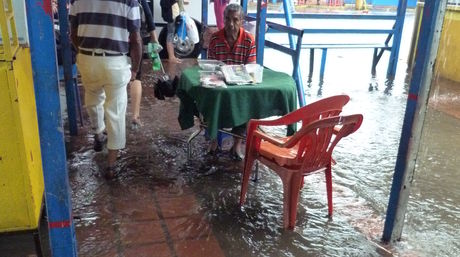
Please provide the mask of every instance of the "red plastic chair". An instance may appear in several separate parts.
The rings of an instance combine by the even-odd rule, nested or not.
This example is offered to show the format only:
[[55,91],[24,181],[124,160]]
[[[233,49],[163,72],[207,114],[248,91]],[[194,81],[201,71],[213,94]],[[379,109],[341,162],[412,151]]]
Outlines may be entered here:
[[345,137],[357,130],[360,126],[362,121],[362,115],[340,116],[332,116],[324,115],[326,118],[320,117],[304,126],[296,133],[292,137],[280,138],[275,138],[255,129],[254,125],[260,122],[253,119],[250,123],[254,129],[248,131],[247,144],[247,149],[241,189],[240,201],[240,205],[244,204],[251,171],[254,161],[258,160],[273,170],[279,175],[283,183],[284,199],[283,214],[284,218],[283,227],[293,229],[295,225],[297,207],[298,199],[303,182],[303,177],[317,171],[325,171],[328,202],[329,215],[332,216],[332,181],[331,175],[332,151],[341,138]]
[[[340,114],[343,108],[350,100],[349,96],[345,95],[337,95],[328,97],[318,100],[275,120],[252,120],[248,123],[247,136],[248,139],[252,137],[250,133],[260,126],[277,126],[291,124],[295,123],[302,122],[302,124],[309,124],[311,121],[319,119],[321,117],[326,117],[335,116]],[[248,152],[249,142],[250,141],[246,141],[246,152]],[[257,179],[257,173],[256,175],[256,181]]]

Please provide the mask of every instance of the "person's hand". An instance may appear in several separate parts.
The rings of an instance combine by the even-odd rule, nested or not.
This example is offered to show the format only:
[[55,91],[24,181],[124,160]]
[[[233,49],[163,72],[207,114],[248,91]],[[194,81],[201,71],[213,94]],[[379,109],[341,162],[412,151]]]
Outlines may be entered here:
[[54,14],[58,12],[57,0],[53,0],[51,3],[53,15]]
[[156,34],[154,30],[150,32],[150,41],[153,43],[155,43],[159,44],[159,42],[158,42]]
[[132,70],[131,71],[131,75],[130,82],[134,81],[136,78],[137,72],[136,72]]

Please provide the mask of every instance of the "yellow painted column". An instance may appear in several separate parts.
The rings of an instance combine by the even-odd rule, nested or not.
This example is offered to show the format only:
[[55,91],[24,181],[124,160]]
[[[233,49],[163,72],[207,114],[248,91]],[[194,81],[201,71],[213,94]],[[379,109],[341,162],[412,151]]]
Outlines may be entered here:
[[438,54],[436,61],[436,71],[443,77],[447,79],[455,81],[460,82],[460,7],[451,7],[446,11],[443,26],[439,47]]
[[37,229],[42,207],[44,186],[40,149],[32,70],[30,52],[28,48],[18,48],[13,61],[0,61],[0,111],[0,157],[0,232]]
[[[443,25],[437,57],[436,60],[435,73],[442,77],[453,81],[460,82],[460,7],[456,6],[448,6],[445,15]],[[412,40],[416,40],[412,44],[413,48],[417,46],[422,16],[424,5],[423,3],[417,3],[417,11],[421,14],[415,22],[414,30]],[[408,69],[412,69],[413,61],[415,57],[417,49],[412,49],[409,57],[411,61]]]

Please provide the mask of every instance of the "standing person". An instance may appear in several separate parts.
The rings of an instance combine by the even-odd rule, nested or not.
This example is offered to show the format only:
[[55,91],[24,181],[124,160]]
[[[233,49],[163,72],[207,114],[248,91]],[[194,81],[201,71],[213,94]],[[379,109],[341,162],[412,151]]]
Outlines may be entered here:
[[214,9],[216,21],[216,24],[219,30],[224,28],[224,11],[230,0],[213,0],[214,2]]
[[[141,64],[134,80],[135,81],[130,82],[129,86],[131,102],[130,107],[131,115],[131,124],[130,122],[131,129],[138,129],[142,124],[140,117],[140,108],[142,92],[141,76],[142,66]],[[158,44],[157,35],[156,37],[154,19],[150,8],[145,0],[138,0],[140,5],[141,10],[140,14],[141,18],[141,30],[140,28],[143,44],[145,46],[150,42]]]
[[167,23],[167,30],[166,47],[168,55],[168,61],[172,63],[181,63],[181,60],[176,57],[174,49],[173,40],[175,32],[175,18],[179,15],[181,11],[184,11],[183,4],[183,0],[160,0],[160,2],[162,17]]
[[[256,48],[254,36],[242,28],[244,18],[244,14],[241,6],[237,4],[230,4],[225,8],[224,15],[224,28],[218,31],[211,36],[211,38],[208,50],[208,58],[222,61],[228,64],[247,64],[256,62]],[[234,143],[231,150],[232,157],[236,160],[242,160],[243,156],[242,152],[242,139],[238,137],[234,137]],[[239,135],[244,135],[246,124],[242,124],[232,129],[232,133]],[[208,151],[213,152],[217,149],[217,141],[213,140]]]
[[[95,152],[102,151],[106,138],[102,131],[107,130],[107,146],[108,150],[107,165],[104,176],[109,179],[114,177],[115,167],[118,150],[125,147],[126,140],[125,129],[126,131],[125,119],[127,100],[127,94],[126,87],[129,82],[134,80],[139,69],[142,52],[142,44],[139,31],[140,27],[140,21],[139,6],[137,0],[121,0],[117,1],[97,0],[74,0],[70,8],[71,36],[72,42],[78,51],[77,63],[85,90],[85,102],[91,123],[91,130],[94,135],[94,148]],[[131,58],[131,64],[128,55],[129,51]]]

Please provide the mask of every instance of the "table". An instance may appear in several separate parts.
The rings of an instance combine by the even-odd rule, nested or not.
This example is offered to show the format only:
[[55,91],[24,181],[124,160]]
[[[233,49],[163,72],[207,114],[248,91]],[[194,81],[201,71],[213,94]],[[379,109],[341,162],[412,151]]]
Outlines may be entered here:
[[[295,82],[292,77],[284,73],[278,72],[265,68],[263,74],[263,83],[252,85],[230,85],[226,88],[210,88],[202,87],[200,83],[199,67],[195,66],[186,69],[182,72],[177,90],[177,95],[180,99],[180,107],[178,120],[182,129],[187,129],[194,126],[194,117],[198,113],[202,115],[207,125],[210,138],[215,139],[219,129],[226,128],[230,128],[245,124],[251,119],[258,119],[273,116],[280,116],[295,110],[297,106]],[[292,134],[295,128],[291,125],[288,129],[288,133]]]

